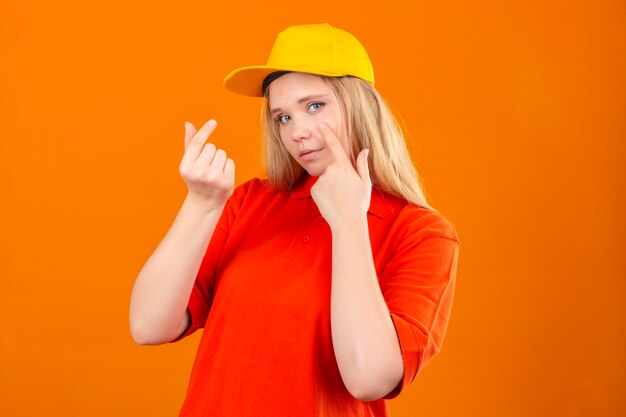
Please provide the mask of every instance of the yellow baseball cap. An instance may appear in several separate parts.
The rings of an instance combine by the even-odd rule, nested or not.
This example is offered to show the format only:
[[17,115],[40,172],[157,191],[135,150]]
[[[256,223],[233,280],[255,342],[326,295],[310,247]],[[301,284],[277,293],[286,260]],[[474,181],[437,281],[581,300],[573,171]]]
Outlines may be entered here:
[[277,71],[287,71],[302,72],[328,76],[342,76],[349,75],[358,77],[374,84],[374,75],[372,66],[366,51],[359,41],[351,34],[345,31],[334,27],[327,23],[291,26],[279,33],[276,39],[266,65],[248,66],[236,69],[226,76],[224,83],[225,88],[232,92],[246,96],[263,97],[262,86],[263,80],[270,74]]

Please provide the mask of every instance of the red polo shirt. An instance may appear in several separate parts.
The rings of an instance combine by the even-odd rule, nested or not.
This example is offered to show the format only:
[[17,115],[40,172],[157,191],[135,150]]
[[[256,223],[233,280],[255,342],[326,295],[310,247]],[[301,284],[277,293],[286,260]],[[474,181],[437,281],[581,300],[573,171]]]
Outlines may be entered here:
[[[274,416],[389,416],[385,399],[364,403],[351,396],[342,382],[332,347],[330,321],[331,259],[331,231],[310,195],[310,188],[318,178],[305,175],[290,193],[272,190],[265,180],[253,179],[236,188],[221,216],[200,269],[189,300],[190,326],[176,341],[204,327],[180,416],[215,417]],[[441,215],[431,210],[414,206],[374,188],[368,213],[369,231],[374,262],[381,289],[397,331],[404,364],[404,375],[401,383],[386,398],[396,397],[440,349],[448,322],[454,290],[459,243],[454,226]]]

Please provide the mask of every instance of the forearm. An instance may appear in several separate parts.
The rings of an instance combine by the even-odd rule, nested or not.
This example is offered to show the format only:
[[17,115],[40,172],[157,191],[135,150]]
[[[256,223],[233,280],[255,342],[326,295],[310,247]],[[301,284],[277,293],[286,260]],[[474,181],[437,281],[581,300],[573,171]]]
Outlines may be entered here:
[[396,332],[378,282],[373,261],[366,218],[349,223],[345,223],[332,229],[332,282],[331,305],[331,325],[333,345],[340,372],[347,387],[355,397],[365,400],[378,399],[390,392],[399,382],[403,373],[403,366],[400,348]]
[[170,341],[179,335],[182,321],[185,317],[186,309],[196,276],[212,235],[224,206],[216,207],[208,207],[188,195],[168,232],[139,273],[133,288],[130,305],[130,325],[133,338],[140,344],[158,344]]

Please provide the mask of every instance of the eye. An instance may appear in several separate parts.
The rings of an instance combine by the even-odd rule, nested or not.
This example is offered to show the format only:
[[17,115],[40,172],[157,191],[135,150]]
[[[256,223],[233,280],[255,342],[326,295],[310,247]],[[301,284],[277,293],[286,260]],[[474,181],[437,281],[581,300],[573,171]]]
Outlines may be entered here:
[[325,103],[319,102],[313,102],[315,103],[311,103],[308,107],[309,111],[316,111],[318,110],[325,105]]
[[283,124],[287,122],[289,119],[291,117],[285,114],[281,114],[283,115],[279,115],[276,120],[281,124]]

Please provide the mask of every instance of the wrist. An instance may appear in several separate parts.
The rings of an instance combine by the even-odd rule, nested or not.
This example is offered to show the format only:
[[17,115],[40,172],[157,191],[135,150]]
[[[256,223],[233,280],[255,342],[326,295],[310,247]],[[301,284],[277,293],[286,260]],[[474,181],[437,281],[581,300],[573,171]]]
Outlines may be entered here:
[[369,233],[367,217],[365,213],[364,215],[351,217],[337,220],[329,224],[333,236],[340,236],[346,234],[352,235],[364,232]]
[[218,200],[201,195],[190,192],[186,195],[183,206],[194,212],[202,214],[209,214],[217,212],[221,213],[226,203],[226,200]]

